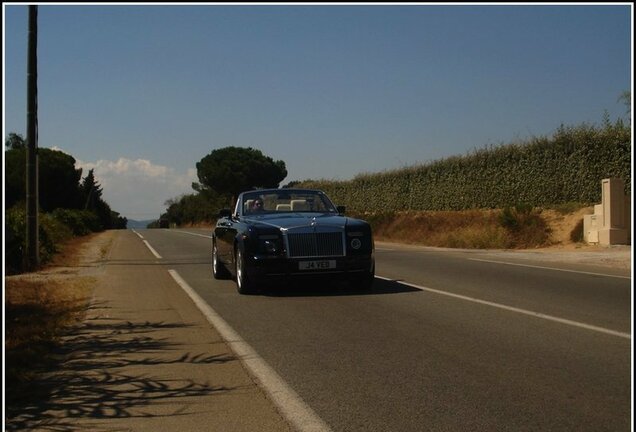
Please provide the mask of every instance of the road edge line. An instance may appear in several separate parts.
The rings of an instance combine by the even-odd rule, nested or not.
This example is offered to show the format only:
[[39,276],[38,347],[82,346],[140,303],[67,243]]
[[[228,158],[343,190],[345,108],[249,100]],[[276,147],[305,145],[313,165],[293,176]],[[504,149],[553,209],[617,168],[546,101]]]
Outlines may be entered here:
[[469,258],[469,260],[473,261],[491,263],[506,265],[516,266],[556,271],[575,273],[589,275],[604,277],[616,278],[625,279],[631,279],[631,276],[614,275],[605,273],[591,272],[584,271],[578,270],[566,269],[551,267],[534,265],[502,261],[481,259],[473,258]]
[[407,282],[388,278],[376,275],[375,277],[384,280],[397,283],[406,286],[428,292],[488,306],[533,317],[542,319],[584,329],[622,338],[632,340],[631,334],[605,328],[567,319],[519,308],[485,300],[444,291],[430,288]]
[[300,432],[330,432],[331,428],[326,424],[278,374],[274,369],[269,366],[263,358],[246,342],[239,335],[209,304],[204,301],[173,268],[167,271],[175,281],[186,293],[206,318],[208,322],[214,326],[224,340],[239,359],[258,384],[266,393],[287,422]]

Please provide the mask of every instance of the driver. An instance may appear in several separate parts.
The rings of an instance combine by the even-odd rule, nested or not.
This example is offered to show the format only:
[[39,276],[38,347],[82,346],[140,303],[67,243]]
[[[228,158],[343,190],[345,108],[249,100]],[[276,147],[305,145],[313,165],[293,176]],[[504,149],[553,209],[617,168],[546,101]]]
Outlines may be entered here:
[[261,198],[256,198],[254,201],[252,208],[252,213],[260,213],[264,212],[263,201]]

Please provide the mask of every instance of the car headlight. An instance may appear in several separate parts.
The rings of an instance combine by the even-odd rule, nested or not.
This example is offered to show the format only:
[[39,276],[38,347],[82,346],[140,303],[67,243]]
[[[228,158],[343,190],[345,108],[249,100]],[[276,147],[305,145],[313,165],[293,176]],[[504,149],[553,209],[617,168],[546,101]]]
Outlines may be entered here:
[[347,242],[347,246],[350,251],[356,253],[362,253],[373,249],[372,242],[371,232],[363,227],[357,228],[347,232],[346,234]]
[[259,237],[259,241],[262,249],[264,253],[271,254],[279,254],[282,250],[282,241],[279,236],[275,235],[263,235]]
[[350,242],[351,247],[355,250],[359,250],[362,245],[362,243],[360,239],[356,237],[357,238],[353,238]]
[[366,234],[362,231],[350,231],[348,232],[347,233],[347,238],[349,245],[352,249],[357,251],[361,249],[363,245],[363,241]]

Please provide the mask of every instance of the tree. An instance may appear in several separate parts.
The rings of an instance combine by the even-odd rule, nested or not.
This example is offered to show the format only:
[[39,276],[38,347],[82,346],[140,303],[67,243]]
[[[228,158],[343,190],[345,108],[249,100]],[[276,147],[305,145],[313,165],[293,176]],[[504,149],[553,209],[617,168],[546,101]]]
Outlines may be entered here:
[[[75,169],[75,158],[63,152],[46,148],[38,148],[38,159],[39,171],[38,175],[39,201],[40,209],[45,212],[49,212],[59,208],[77,208],[80,194],[78,186],[82,171],[81,169]],[[9,208],[19,202],[25,200],[26,196],[26,148],[10,148],[5,153],[5,206]]]
[[76,169],[75,166],[76,161],[72,156],[63,152],[50,149],[38,148],[39,180],[39,193],[40,207],[44,212],[52,211],[57,208],[76,208],[80,195],[78,186],[82,173],[82,168]]
[[94,170],[90,169],[88,173],[81,183],[80,188],[81,194],[83,199],[82,206],[83,210],[95,210],[98,202],[100,201],[102,194],[102,189],[95,179],[94,174]]
[[622,92],[618,99],[619,102],[621,102],[625,105],[626,109],[626,113],[629,124],[631,124],[631,91],[627,90],[623,92]]
[[278,187],[280,183],[287,175],[285,162],[281,160],[275,161],[270,157],[266,156],[259,150],[251,148],[232,147],[216,149],[196,164],[198,177],[202,188],[208,188],[220,195],[232,197],[233,202],[240,192],[257,188],[273,188]]
[[219,197],[212,190],[205,190],[197,194],[185,194],[178,197],[167,200],[164,204],[167,208],[166,212],[160,217],[172,224],[179,226],[185,224],[203,222],[212,222],[216,220],[220,209],[227,206],[227,201]]
[[94,174],[94,170],[90,169],[88,173],[81,183],[80,188],[82,199],[82,208],[93,212],[99,220],[102,229],[121,229],[126,228],[127,219],[121,217],[119,213],[111,210],[110,206],[102,199],[103,189],[96,180]]
[[5,141],[5,147],[8,149],[22,149],[26,148],[26,141],[21,135],[14,133],[10,133],[8,137]]

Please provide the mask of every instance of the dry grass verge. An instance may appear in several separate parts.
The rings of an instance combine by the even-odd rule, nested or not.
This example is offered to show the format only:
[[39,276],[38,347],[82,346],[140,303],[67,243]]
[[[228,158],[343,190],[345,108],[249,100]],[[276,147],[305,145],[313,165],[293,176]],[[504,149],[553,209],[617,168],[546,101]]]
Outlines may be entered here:
[[510,248],[505,229],[498,224],[496,212],[473,210],[460,212],[441,211],[435,212],[431,211],[403,212],[359,216],[372,224],[377,239],[398,242],[438,247],[467,248]]
[[5,277],[5,366],[6,406],[10,408],[28,403],[35,403],[46,398],[46,389],[39,387],[38,383],[43,374],[53,370],[62,359],[59,354],[61,339],[75,325],[83,319],[97,278],[83,273],[87,271],[87,267],[103,258],[106,254],[113,240],[113,232],[105,232],[72,239],[60,246],[60,251],[46,267],[39,272]]
[[22,278],[7,278],[5,282],[5,369],[7,403],[12,404],[24,399],[37,398],[42,395],[32,394],[31,390],[38,387],[31,385],[37,381],[40,374],[52,369],[59,360],[56,355],[58,348],[58,341],[68,328],[79,322],[83,317],[90,297],[95,279],[88,277],[70,278],[62,280],[51,280],[21,277]]
[[376,240],[437,247],[477,249],[526,249],[577,244],[582,238],[576,235],[581,230],[583,215],[591,213],[593,207],[579,207],[565,211],[538,209],[527,209],[447,211],[426,211],[392,212],[358,215],[351,215],[369,221],[373,227]]
[[[362,214],[353,212],[350,216],[363,219],[371,223],[376,240],[437,247],[472,249],[529,249],[549,247],[584,247],[582,235],[583,215],[593,213],[593,206],[584,206],[579,203],[567,203],[551,209],[513,208],[498,210],[430,211],[379,212]],[[214,228],[213,224],[203,222],[196,224],[186,224],[180,228]]]

